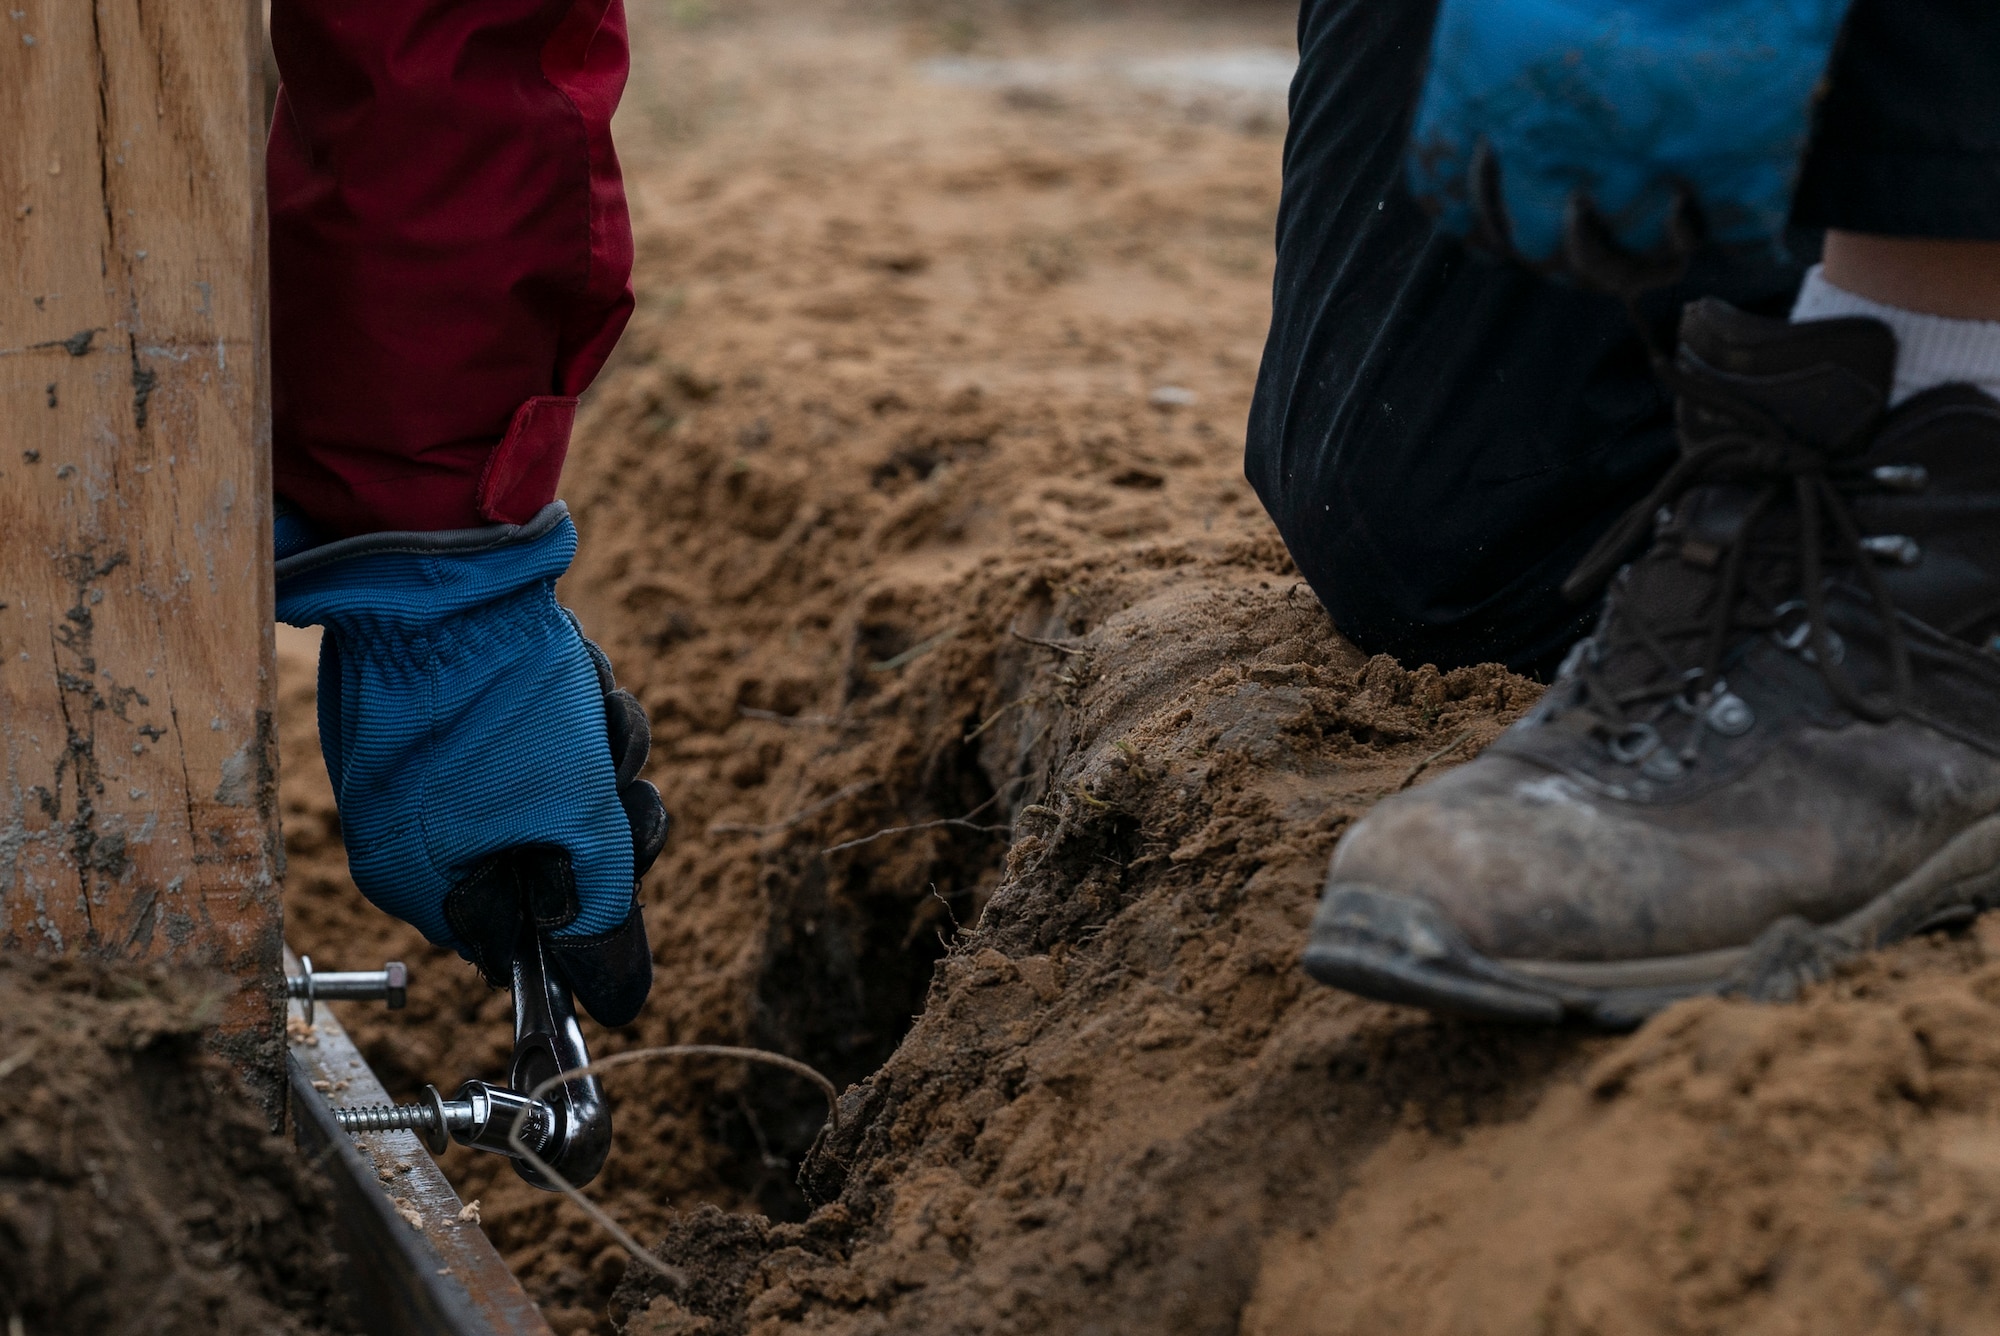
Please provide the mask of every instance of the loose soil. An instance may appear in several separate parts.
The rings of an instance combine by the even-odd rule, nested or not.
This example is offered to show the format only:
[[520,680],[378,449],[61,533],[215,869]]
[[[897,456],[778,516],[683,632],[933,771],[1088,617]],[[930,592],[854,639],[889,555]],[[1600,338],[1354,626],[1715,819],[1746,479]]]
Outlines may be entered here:
[[[1242,424],[1265,321],[1283,108],[1266,75],[1290,39],[1283,9],[971,4],[888,9],[817,0],[730,5],[634,3],[635,78],[620,127],[638,231],[640,312],[580,421],[564,485],[584,546],[562,591],[653,717],[652,765],[678,830],[644,892],[660,978],[646,1015],[592,1051],[677,1042],[755,1043],[806,1059],[846,1088],[837,1125],[815,1146],[825,1106],[791,1078],[706,1060],[612,1075],[618,1144],[593,1196],[691,1277],[686,1291],[661,1291],[568,1204],[524,1188],[501,1162],[453,1149],[445,1164],[560,1333],[1606,1333],[2000,1331],[2000,931],[1923,940],[1861,964],[1788,1007],[1693,1003],[1622,1040],[1464,1024],[1355,1000],[1304,981],[1295,964],[1328,852],[1374,800],[1473,755],[1536,698],[1537,686],[1497,669],[1406,668],[1346,645],[1297,577],[1240,475]],[[354,894],[313,735],[310,638],[282,636],[288,936],[326,967],[405,958],[416,975],[408,1011],[341,1014],[392,1090],[502,1071],[510,1004]]]
[[284,1139],[271,1133],[263,1111],[226,1063],[204,1051],[200,1036],[217,1018],[227,981],[72,962],[38,963],[0,955],[0,1313],[11,1336],[75,1333],[80,1336],[257,1336],[355,1330],[341,1321],[335,1259],[325,1242],[333,1214],[324,1186]]

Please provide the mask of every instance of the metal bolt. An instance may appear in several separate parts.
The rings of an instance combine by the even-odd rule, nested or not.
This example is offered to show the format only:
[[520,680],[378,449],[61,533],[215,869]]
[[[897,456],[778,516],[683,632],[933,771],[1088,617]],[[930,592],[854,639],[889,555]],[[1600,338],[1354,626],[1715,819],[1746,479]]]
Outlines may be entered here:
[[441,1155],[449,1143],[449,1115],[444,1101],[434,1085],[426,1085],[425,1102],[420,1104],[359,1106],[332,1110],[338,1124],[351,1135],[378,1131],[409,1130],[417,1133],[434,1155]]
[[350,1135],[407,1129],[419,1135],[433,1155],[441,1155],[453,1139],[464,1145],[514,1156],[509,1137],[517,1118],[525,1114],[522,1124],[522,1139],[539,1154],[546,1147],[557,1120],[553,1107],[511,1090],[479,1081],[468,1081],[451,1101],[444,1100],[434,1085],[425,1086],[423,1103],[333,1108],[335,1119]]
[[338,972],[315,972],[310,956],[300,956],[301,973],[287,977],[288,996],[303,1001],[304,1020],[309,1025],[313,1024],[315,1000],[335,1000],[384,1001],[389,1009],[402,1009],[407,1001],[408,972],[404,962],[390,961],[380,971]]

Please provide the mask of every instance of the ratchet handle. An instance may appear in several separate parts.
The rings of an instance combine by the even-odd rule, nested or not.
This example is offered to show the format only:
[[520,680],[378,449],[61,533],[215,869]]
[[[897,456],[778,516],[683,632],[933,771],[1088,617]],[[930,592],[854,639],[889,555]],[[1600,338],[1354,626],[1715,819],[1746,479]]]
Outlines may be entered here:
[[[512,966],[516,1042],[507,1085],[523,1097],[562,1072],[586,1066],[589,1061],[570,988],[550,965],[543,940],[531,916],[524,916]],[[543,1093],[538,1099],[550,1109],[549,1134],[539,1157],[574,1187],[594,1180],[609,1154],[612,1131],[611,1115],[599,1080],[595,1075],[572,1079]],[[532,1185],[549,1190],[556,1188],[536,1169],[516,1157],[515,1172]]]

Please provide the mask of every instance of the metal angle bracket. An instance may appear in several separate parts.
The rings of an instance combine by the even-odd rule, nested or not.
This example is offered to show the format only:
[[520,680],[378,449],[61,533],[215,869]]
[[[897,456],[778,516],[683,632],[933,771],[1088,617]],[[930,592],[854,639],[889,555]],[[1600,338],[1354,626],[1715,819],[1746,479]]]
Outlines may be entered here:
[[371,1331],[388,1336],[552,1336],[551,1330],[475,1220],[464,1219],[461,1200],[412,1131],[386,1131],[353,1136],[342,1129],[325,1094],[339,1090],[343,1101],[386,1102],[387,1094],[338,1021],[323,1007],[308,1026],[300,1000],[292,1001],[288,1064],[294,1135],[305,1155],[328,1175],[335,1195],[338,1239],[356,1309],[369,1315]]

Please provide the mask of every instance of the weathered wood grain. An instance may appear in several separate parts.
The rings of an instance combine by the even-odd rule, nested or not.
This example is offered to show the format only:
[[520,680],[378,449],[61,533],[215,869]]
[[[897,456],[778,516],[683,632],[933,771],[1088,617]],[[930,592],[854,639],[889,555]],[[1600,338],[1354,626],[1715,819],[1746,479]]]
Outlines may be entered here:
[[275,1094],[281,1080],[280,942],[271,623],[267,374],[264,351],[261,25],[252,0],[13,0],[0,9],[0,899],[0,949],[217,966],[247,984],[226,1005],[223,1035]]

